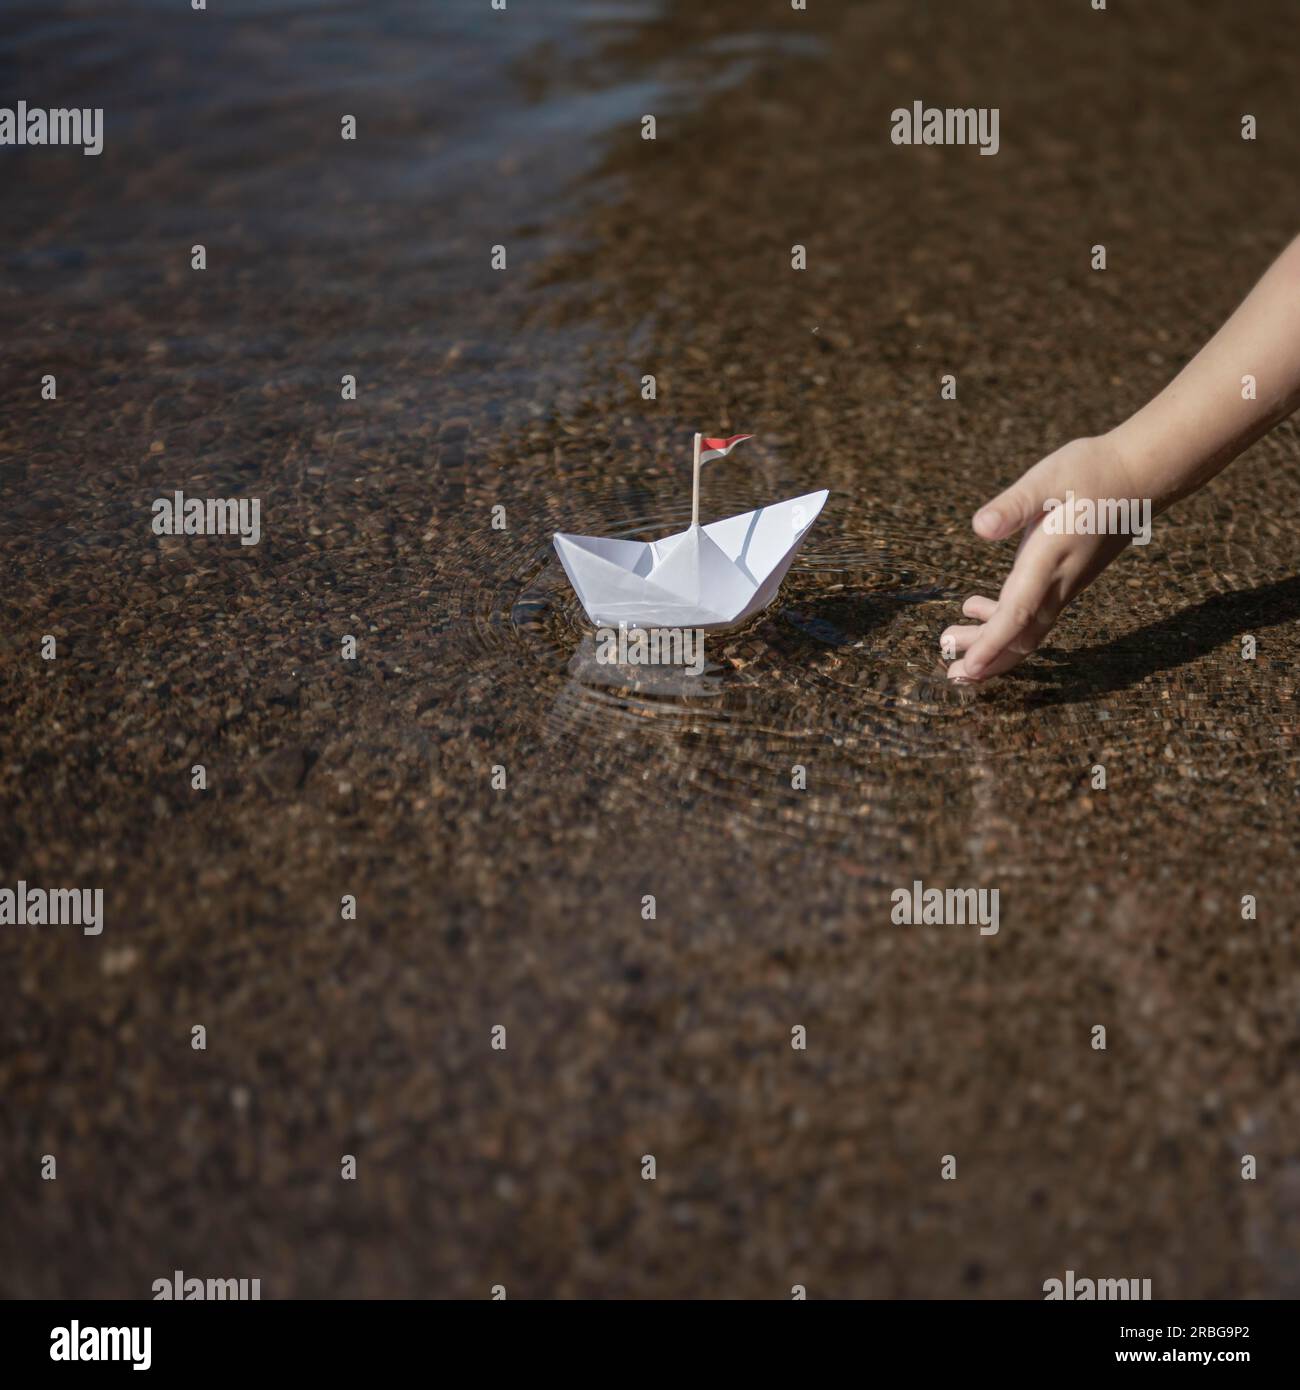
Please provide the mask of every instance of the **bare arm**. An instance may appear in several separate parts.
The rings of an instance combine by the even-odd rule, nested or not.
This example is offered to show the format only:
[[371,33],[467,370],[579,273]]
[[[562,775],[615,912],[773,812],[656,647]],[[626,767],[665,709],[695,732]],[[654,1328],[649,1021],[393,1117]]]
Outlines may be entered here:
[[1143,498],[1157,513],[1205,484],[1261,435],[1300,406],[1300,241],[1299,237],[1286,248],[1219,331],[1156,397],[1107,435],[1075,440],[1045,458],[975,515],[973,528],[985,539],[998,540],[1023,532],[1016,559],[997,599],[971,594],[962,612],[976,623],[947,628],[940,639],[946,655],[961,657],[948,668],[951,679],[978,681],[1009,669],[1034,650],[1054,624],[1062,609],[1129,545],[1129,536],[1061,534],[1041,525],[1045,504],[1070,492],[1085,499]]
[[[1160,510],[1205,484],[1258,438],[1300,406],[1300,236],[1287,247],[1224,325],[1163,391],[1113,432],[1114,442],[1136,487],[1145,489]],[[1243,398],[1243,377],[1254,377],[1256,399]]]

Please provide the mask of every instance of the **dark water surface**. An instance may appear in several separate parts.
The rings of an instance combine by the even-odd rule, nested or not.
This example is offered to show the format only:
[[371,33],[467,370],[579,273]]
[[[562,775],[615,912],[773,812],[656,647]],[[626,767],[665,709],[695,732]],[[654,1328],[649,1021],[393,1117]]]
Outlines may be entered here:
[[[1069,612],[1038,657],[978,694],[947,686],[937,640],[969,592],[996,592],[1012,552],[972,537],[971,511],[1050,448],[1114,425],[1170,379],[1297,229],[1294,7],[1158,0],[1108,10],[1016,0],[812,4],[806,14],[751,3],[303,3],[7,5],[0,17],[0,104],[104,106],[105,152],[0,149],[1,861],[4,881],[104,887],[106,930],[0,927],[6,995],[0,1056],[0,1292],[140,1298],[169,1273],[262,1278],[264,1295],[701,1296],[1034,1296],[1061,1272],[1151,1279],[1156,1297],[1300,1295],[1300,1005],[1296,929],[1300,453],[1289,423],[1166,519]],[[742,630],[708,641],[705,675],[609,670],[549,545],[554,530],[650,538],[687,524],[691,431],[757,435],[705,475],[706,520],[826,486],[832,495],[773,606]],[[891,145],[889,111],[914,102],[1000,107],[1001,153]],[[172,492],[262,499],[262,542],[153,536],[150,502]],[[1001,930],[891,925],[891,891],[914,882],[1000,890]]]

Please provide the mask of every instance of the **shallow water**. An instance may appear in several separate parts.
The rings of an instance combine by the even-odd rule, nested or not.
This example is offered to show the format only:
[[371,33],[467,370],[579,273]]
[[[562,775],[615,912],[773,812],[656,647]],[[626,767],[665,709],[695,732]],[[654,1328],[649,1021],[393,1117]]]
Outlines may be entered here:
[[[0,853],[6,880],[103,883],[109,924],[98,940],[5,931],[5,1169],[59,1149],[59,1199],[34,1205],[11,1185],[0,1218],[4,1292],[140,1296],[162,1271],[262,1277],[265,1295],[466,1295],[772,1296],[1034,1296],[1062,1270],[1152,1278],[1157,1297],[1300,1293],[1300,1151],[1295,914],[1299,457],[1290,423],[1165,520],[1070,612],[1034,661],[978,694],[947,685],[937,641],[969,592],[996,592],[1010,555],[971,536],[971,511],[1048,448],[1114,424],[1174,374],[1295,230],[1289,8],[1263,3],[1248,27],[1227,3],[1062,15],[1028,3],[826,6],[787,15],[737,3],[456,4],[222,4],[221,15],[18,5],[0,19],[0,86],[33,102],[105,106],[106,153],[4,150],[1,471],[5,493]],[[555,530],[649,538],[686,524],[692,431],[757,435],[704,474],[706,520],[826,485],[832,494],[772,607],[737,632],[708,638],[704,674],[606,668],[549,543]],[[892,146],[889,110],[942,95],[1002,108],[1001,153]],[[261,544],[153,537],[150,501],[172,491],[262,498]],[[894,926],[890,894],[913,883],[1000,889],[1001,929]],[[364,1180],[340,1212],[339,1153],[358,1153]],[[1250,148],[1233,134],[1247,108],[1267,135]],[[201,1020],[214,1039],[204,1055],[185,1046]],[[55,372],[57,408],[32,385]],[[1099,239],[1112,269],[1087,270]]]

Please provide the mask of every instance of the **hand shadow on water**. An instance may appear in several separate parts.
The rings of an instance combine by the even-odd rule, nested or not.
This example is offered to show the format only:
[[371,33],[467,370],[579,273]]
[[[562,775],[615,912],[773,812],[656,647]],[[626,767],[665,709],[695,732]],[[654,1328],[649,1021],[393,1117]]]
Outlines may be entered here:
[[1058,648],[1041,648],[1038,654],[1061,664],[1046,667],[1037,659],[1007,672],[1007,677],[1051,683],[1056,687],[1043,691],[1034,702],[1046,704],[1072,704],[1132,687],[1153,674],[1182,666],[1240,637],[1300,618],[1300,575],[1251,589],[1217,595],[1108,642],[1068,651]]

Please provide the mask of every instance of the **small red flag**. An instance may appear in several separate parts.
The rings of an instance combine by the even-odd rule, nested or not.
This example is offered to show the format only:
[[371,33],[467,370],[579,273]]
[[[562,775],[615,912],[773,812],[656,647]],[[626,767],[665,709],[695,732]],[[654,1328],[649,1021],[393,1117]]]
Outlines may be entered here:
[[702,438],[701,443],[702,451],[700,457],[702,463],[725,456],[739,443],[755,437],[749,434],[740,434],[725,438]]

